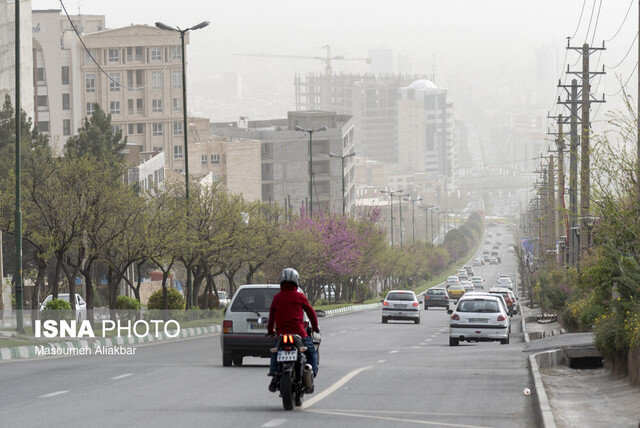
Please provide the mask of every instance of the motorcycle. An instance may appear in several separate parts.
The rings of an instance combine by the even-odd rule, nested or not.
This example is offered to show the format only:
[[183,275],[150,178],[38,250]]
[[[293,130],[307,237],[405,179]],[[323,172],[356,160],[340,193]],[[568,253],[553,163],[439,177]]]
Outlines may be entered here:
[[298,407],[302,405],[305,393],[313,392],[314,385],[313,384],[314,377],[311,365],[307,363],[305,352],[307,349],[299,335],[295,334],[282,334],[277,337],[276,346],[270,350],[277,353],[277,359],[278,369],[276,375],[276,384],[282,398],[283,406],[285,410],[292,410],[294,406]]

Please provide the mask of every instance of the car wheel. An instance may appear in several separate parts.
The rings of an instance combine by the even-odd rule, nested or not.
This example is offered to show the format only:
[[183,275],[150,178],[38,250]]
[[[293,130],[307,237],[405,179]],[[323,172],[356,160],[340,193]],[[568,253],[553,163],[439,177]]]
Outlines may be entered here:
[[228,367],[232,365],[232,354],[229,352],[223,352],[223,366]]
[[234,355],[232,359],[235,366],[241,366],[243,362],[243,356]]
[[450,337],[449,340],[449,345],[452,346],[458,346],[459,344],[459,339]]
[[382,317],[382,323],[387,323],[388,321],[386,317]]
[[425,310],[428,310],[429,308],[426,304],[424,307]]
[[500,342],[502,345],[506,345],[509,344],[509,339],[508,337],[505,339],[501,339]]
[[418,319],[414,320],[415,325],[416,324],[420,324],[420,318],[416,318]]

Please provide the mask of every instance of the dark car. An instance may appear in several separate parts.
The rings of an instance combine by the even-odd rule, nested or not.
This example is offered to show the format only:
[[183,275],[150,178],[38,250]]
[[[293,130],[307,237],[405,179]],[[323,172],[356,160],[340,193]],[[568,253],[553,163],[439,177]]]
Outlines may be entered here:
[[431,307],[443,307],[448,309],[449,305],[449,296],[444,288],[432,288],[427,290],[424,296],[424,309],[427,310]]

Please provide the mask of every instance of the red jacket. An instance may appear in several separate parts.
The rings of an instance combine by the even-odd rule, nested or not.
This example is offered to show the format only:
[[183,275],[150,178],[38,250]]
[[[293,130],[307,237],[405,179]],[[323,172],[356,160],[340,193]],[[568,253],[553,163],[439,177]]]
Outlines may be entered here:
[[297,287],[292,284],[286,284],[281,287],[281,291],[274,296],[270,309],[268,323],[268,334],[274,334],[274,323],[278,334],[297,334],[303,337],[307,337],[303,322],[303,309],[308,316],[314,331],[319,331],[318,322],[315,311],[309,303],[305,295],[297,291]]

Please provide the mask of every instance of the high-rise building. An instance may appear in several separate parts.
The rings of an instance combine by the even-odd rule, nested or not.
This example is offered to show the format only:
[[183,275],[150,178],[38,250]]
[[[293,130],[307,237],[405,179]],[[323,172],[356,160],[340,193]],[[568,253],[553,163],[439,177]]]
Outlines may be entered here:
[[453,183],[457,172],[457,148],[453,115],[453,103],[447,99],[447,90],[436,86],[432,81],[422,79],[414,82],[399,91],[400,95],[398,102],[398,139],[399,163],[409,170],[416,172],[426,172],[434,176],[442,176],[446,178],[446,182]]
[[[0,104],[4,104],[6,94],[11,97],[12,105],[15,109],[15,99],[16,91],[15,80],[16,76],[15,51],[15,1],[9,2],[0,2]],[[29,117],[34,118],[34,93],[32,77],[33,73],[32,44],[31,35],[32,29],[31,0],[20,0],[20,79],[20,98],[21,108]]]
[[[261,145],[261,166],[262,200],[266,202],[289,203],[295,208],[309,202],[309,135],[295,129],[295,125],[307,129],[317,129],[327,125],[327,131],[314,133],[312,141],[313,199],[314,212],[325,212],[329,209],[340,213],[342,209],[342,186],[344,173],[345,193],[345,208],[347,212],[352,208],[355,199],[354,176],[355,157],[345,158],[343,172],[341,159],[328,156],[332,153],[342,156],[354,152],[354,123],[352,117],[324,111],[296,111],[289,113],[286,119],[252,121],[245,122],[241,125],[225,123],[213,124],[213,131],[216,135],[260,141]],[[238,162],[237,167],[247,168]]]

